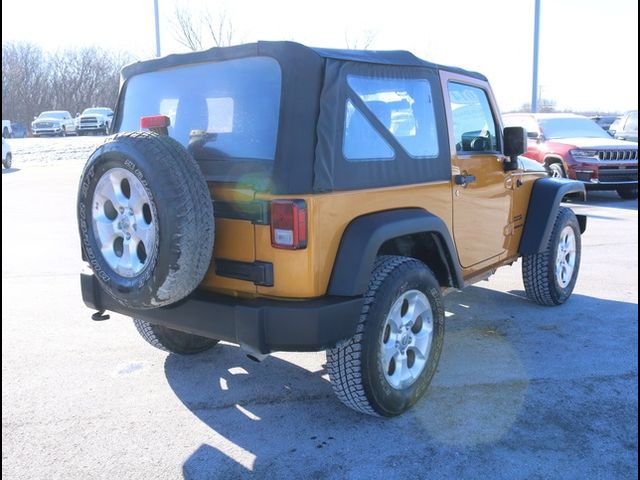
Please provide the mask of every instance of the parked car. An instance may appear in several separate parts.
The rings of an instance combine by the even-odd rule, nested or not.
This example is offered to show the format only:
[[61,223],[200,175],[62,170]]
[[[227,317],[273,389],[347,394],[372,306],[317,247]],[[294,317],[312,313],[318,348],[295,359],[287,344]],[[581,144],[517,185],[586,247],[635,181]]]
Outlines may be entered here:
[[2,137],[2,161],[3,167],[7,169],[11,168],[12,162],[12,157],[11,148],[9,144],[5,139],[6,138]]
[[627,112],[614,127],[609,129],[615,138],[637,142],[638,140],[638,110]]
[[41,136],[45,135],[50,136],[65,136],[70,133],[76,133],[75,122],[71,115],[68,111],[44,111],[31,123],[31,129],[33,136]]
[[584,183],[587,189],[614,190],[624,199],[632,199],[638,197],[638,143],[613,138],[587,117],[571,114],[528,114],[518,113],[503,115],[504,125],[521,126],[527,130],[529,139],[527,151],[524,155],[545,165],[553,176],[579,180]]
[[89,133],[98,133],[107,134],[110,127],[113,115],[113,110],[106,107],[95,107],[85,109],[82,114],[76,117],[76,128],[78,135],[83,135]]
[[11,123],[12,132],[11,137],[14,138],[23,138],[28,136],[28,130],[26,126],[24,124],[16,122],[17,123]]
[[609,131],[610,126],[614,123],[618,116],[614,115],[605,115],[601,116],[595,116],[589,117],[604,130]]
[[12,128],[10,120],[2,120],[2,138],[11,138],[12,134]]
[[259,360],[273,351],[327,351],[327,371],[334,391],[344,404],[362,413],[385,416],[400,415],[419,400],[434,377],[443,345],[445,314],[443,290],[471,285],[521,257],[524,288],[531,301],[550,306],[564,303],[572,293],[578,274],[586,218],[559,204],[565,194],[585,195],[581,182],[549,178],[541,164],[518,156],[526,151],[526,132],[520,127],[503,128],[490,85],[484,75],[426,62],[407,52],[314,49],[290,42],[261,42],[161,58],[125,66],[113,131],[118,132],[93,151],[81,175],[76,206],[82,256],[88,267],[81,275],[82,298],[97,320],[105,320],[107,310],[130,316],[143,339],[158,349],[189,355],[212,348],[221,340],[237,343],[252,359]]

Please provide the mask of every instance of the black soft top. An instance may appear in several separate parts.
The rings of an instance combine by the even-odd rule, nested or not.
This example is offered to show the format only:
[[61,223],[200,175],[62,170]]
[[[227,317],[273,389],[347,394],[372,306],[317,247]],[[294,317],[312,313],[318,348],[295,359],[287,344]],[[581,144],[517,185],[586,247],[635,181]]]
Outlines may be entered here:
[[[312,48],[293,42],[259,42],[249,44],[167,56],[128,65],[122,70],[123,84],[114,125],[116,132],[120,129],[122,106],[128,81],[132,77],[139,74],[194,64],[261,56],[273,57],[281,67],[281,99],[277,143],[274,161],[264,165],[261,171],[266,182],[258,190],[267,190],[277,194],[296,194],[388,186],[450,180],[451,170],[446,117],[438,71],[444,70],[487,81],[481,74],[427,62],[406,51],[368,51]],[[422,78],[430,84],[430,101],[434,108],[439,151],[438,157],[427,161],[414,159],[404,150],[347,85],[345,77],[351,73],[375,77]],[[394,147],[396,153],[393,161],[346,161],[342,150],[346,100],[354,104],[388,143]],[[241,176],[235,166],[228,170],[224,162],[208,162],[197,159],[207,180],[231,182],[238,181]]]
[[259,41],[259,42],[223,48],[216,47],[202,51],[168,55],[160,58],[138,62],[125,66],[122,71],[124,80],[135,74],[184,65],[188,64],[264,55],[276,57],[282,65],[293,61],[300,67],[299,63],[302,51],[306,51],[310,55],[318,56],[322,58],[383,65],[428,67],[462,74],[486,81],[486,77],[480,73],[469,71],[459,68],[437,64],[420,59],[410,52],[403,50],[384,51],[380,50],[351,50],[308,47],[295,42],[283,41]]

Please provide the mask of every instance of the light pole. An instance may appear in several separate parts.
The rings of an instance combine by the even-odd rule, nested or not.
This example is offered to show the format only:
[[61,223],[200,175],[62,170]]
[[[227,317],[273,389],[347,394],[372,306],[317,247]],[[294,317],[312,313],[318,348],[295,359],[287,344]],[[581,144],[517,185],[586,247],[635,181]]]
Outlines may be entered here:
[[540,7],[541,0],[535,0],[534,29],[533,63],[533,73],[532,90],[531,111],[536,114],[538,107],[538,64],[539,42]]
[[155,26],[156,48],[156,57],[159,57],[161,55],[160,44],[159,17],[158,0],[154,0],[154,4]]

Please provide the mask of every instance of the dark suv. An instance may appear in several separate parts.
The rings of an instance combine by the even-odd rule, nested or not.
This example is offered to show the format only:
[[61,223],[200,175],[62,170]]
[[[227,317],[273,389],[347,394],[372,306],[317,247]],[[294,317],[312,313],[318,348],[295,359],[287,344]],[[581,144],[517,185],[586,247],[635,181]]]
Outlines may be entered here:
[[554,177],[569,178],[584,182],[587,189],[600,190],[616,190],[623,199],[636,199],[638,194],[638,143],[613,138],[589,118],[579,115],[560,113],[534,114],[530,113],[516,113],[502,116],[506,126],[522,126],[527,130],[529,139],[525,156],[544,164]]

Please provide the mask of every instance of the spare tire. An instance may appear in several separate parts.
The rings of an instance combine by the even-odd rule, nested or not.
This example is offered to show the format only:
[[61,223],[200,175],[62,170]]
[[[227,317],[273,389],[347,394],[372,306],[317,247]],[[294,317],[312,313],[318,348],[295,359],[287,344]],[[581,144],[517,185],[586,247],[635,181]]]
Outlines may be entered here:
[[211,260],[214,236],[213,203],[206,182],[196,162],[184,147],[170,137],[148,132],[129,132],[110,137],[92,153],[82,173],[78,195],[78,220],[83,258],[88,262],[104,290],[125,307],[139,309],[149,309],[172,304],[184,298],[197,287],[205,275]]

